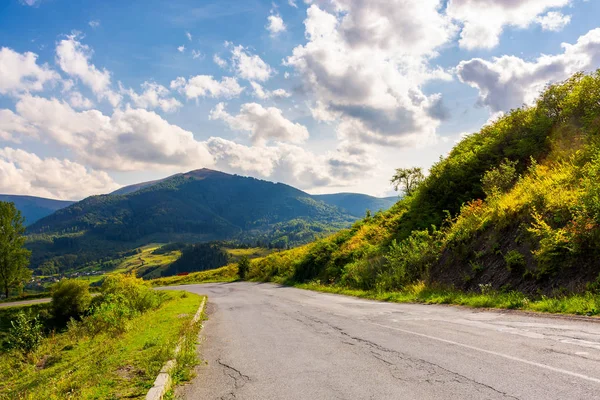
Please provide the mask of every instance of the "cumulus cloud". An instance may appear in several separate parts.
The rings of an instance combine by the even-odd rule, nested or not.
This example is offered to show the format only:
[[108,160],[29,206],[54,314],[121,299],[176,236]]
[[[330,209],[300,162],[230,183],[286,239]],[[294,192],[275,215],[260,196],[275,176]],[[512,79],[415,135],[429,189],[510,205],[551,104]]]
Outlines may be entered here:
[[305,91],[314,95],[313,116],[323,121],[338,121],[337,132],[340,139],[359,142],[402,145],[434,141],[439,118],[432,110],[441,103],[438,94],[426,96],[419,87],[431,79],[451,79],[450,75],[438,69],[429,69],[428,64],[429,57],[435,55],[436,48],[448,41],[455,32],[454,26],[439,11],[440,2],[436,0],[409,0],[364,2],[356,0],[336,0],[334,11],[326,11],[313,4],[308,10],[305,24],[308,43],[295,48],[292,55],[285,60],[286,65],[294,67],[302,79]]
[[100,26],[100,21],[96,20],[92,20],[88,22],[89,26],[93,28],[94,29]]
[[94,105],[92,101],[82,95],[80,92],[75,91],[68,94],[67,99],[68,102],[73,108],[82,110],[85,109],[91,109]]
[[8,94],[17,95],[22,93],[43,91],[45,84],[55,82],[61,77],[46,64],[38,65],[37,61],[38,55],[30,52],[21,54],[9,48],[3,47],[0,50],[0,94]]
[[29,124],[27,120],[7,109],[0,109],[0,140],[16,142],[19,143],[22,136],[35,136],[37,132],[35,128]]
[[572,0],[513,0],[507,1],[485,0],[450,0],[447,7],[447,15],[461,22],[463,26],[461,31],[459,45],[465,49],[492,48],[496,46],[505,26],[512,26],[520,28],[525,28],[535,22],[543,23],[538,19],[546,10],[563,7],[570,4]]
[[214,53],[213,60],[220,68],[227,68],[228,64],[226,60],[222,59],[219,55],[215,54]]
[[224,98],[233,98],[239,96],[244,89],[244,87],[240,86],[236,78],[230,77],[225,77],[218,81],[209,75],[197,75],[187,80],[183,77],[179,77],[171,82],[170,85],[171,89],[174,89],[185,95],[189,99],[195,99],[199,97]]
[[214,162],[204,143],[195,140],[192,133],[169,123],[153,112],[140,109],[115,110],[110,117],[97,110],[77,112],[66,103],[57,100],[30,96],[25,96],[16,105],[17,113],[46,138],[74,152],[79,160],[95,168],[124,171],[146,169],[155,169],[210,166]]
[[150,109],[160,109],[165,112],[173,112],[183,105],[179,101],[172,97],[170,97],[170,91],[165,87],[154,82],[145,81],[141,86],[142,90],[141,94],[136,93],[133,89],[127,89],[121,88],[121,92],[129,96],[134,106],[139,108]]
[[61,69],[69,75],[80,80],[92,90],[99,100],[107,100],[114,108],[120,103],[121,99],[120,95],[111,90],[111,75],[109,71],[105,69],[100,70],[94,65],[89,62],[93,53],[89,46],[80,43],[78,34],[73,34],[62,40],[56,45],[56,60]]
[[274,70],[257,55],[251,54],[247,49],[240,45],[234,46],[231,52],[231,63],[238,76],[244,79],[254,81],[266,81],[274,74]]
[[191,40],[192,42],[192,34],[190,32],[186,32],[186,36],[190,42]]
[[185,46],[183,45],[180,46],[176,49],[181,53],[183,53],[185,50]]
[[276,89],[272,91],[267,90],[261,85],[256,82],[250,82],[254,92],[255,96],[260,99],[281,98],[287,98],[292,95],[283,89]]
[[308,139],[309,133],[306,127],[298,123],[294,123],[284,117],[281,110],[275,107],[264,108],[260,104],[254,103],[246,103],[241,106],[240,113],[234,116],[228,113],[225,109],[225,103],[219,103],[211,112],[209,118],[212,120],[223,120],[232,130],[250,132],[250,137],[253,143],[263,144],[270,140],[285,141],[296,143],[301,143]]
[[270,33],[271,37],[274,37],[278,35],[286,30],[286,26],[283,20],[279,14],[273,14],[268,17],[268,25],[267,23],[266,28]]
[[489,61],[478,58],[461,62],[455,70],[460,80],[479,90],[479,104],[487,107],[493,112],[505,111],[526,104],[532,104],[547,84],[563,80],[579,71],[590,71],[600,67],[600,27],[580,37],[575,44],[562,43],[564,53],[556,55],[543,55],[536,60],[530,62],[514,56],[502,56]]
[[277,142],[269,146],[246,146],[221,138],[212,137],[206,142],[217,163],[217,167],[234,172],[248,174],[276,181],[280,181],[306,190],[330,185],[345,186],[354,183],[357,179],[366,177],[377,163],[363,155],[354,155],[340,151],[330,152],[323,155],[317,155],[297,145]]
[[571,16],[563,14],[559,12],[549,12],[542,16],[536,18],[536,22],[540,24],[543,30],[552,31],[560,31],[571,22]]
[[43,159],[34,154],[21,150],[8,147],[0,149],[0,191],[3,193],[29,195],[61,199],[78,199],[89,195],[107,193],[113,191],[119,187],[106,172],[91,170],[80,164],[65,159],[51,158]]
[[192,58],[195,59],[203,58],[203,54],[198,50],[192,50]]

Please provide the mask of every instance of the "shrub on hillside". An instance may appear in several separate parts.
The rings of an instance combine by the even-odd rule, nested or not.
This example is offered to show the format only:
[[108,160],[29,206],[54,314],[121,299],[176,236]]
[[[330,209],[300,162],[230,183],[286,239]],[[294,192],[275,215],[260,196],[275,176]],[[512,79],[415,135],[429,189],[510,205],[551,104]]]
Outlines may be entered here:
[[514,185],[518,177],[516,166],[519,162],[506,159],[503,163],[485,173],[482,179],[482,187],[487,197],[491,197],[508,192]]
[[152,289],[148,283],[132,274],[114,274],[107,277],[104,281],[101,287],[101,296],[98,302],[107,302],[120,303],[134,311],[141,313],[159,306],[161,302],[161,298],[160,294]]
[[63,279],[52,287],[51,292],[52,298],[51,307],[54,318],[60,323],[64,323],[73,318],[80,318],[88,309],[91,302],[91,296],[89,292],[89,283],[83,280],[67,279]]
[[238,275],[241,280],[245,280],[248,273],[250,269],[250,262],[247,256],[243,256],[239,261],[237,267],[238,271]]
[[23,352],[24,354],[28,354],[36,350],[41,343],[44,336],[43,333],[43,325],[37,316],[31,317],[21,311],[16,316],[15,320],[11,321],[11,326],[8,333],[7,345],[9,348],[16,349]]

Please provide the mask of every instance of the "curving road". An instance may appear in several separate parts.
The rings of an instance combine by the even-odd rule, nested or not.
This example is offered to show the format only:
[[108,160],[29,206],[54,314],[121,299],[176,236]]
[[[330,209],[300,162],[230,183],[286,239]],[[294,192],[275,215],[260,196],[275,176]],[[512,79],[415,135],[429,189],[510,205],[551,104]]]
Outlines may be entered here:
[[600,399],[600,323],[590,320],[530,316],[518,313],[479,311],[455,307],[383,303],[265,284],[245,283],[183,285],[176,288],[209,296],[208,316],[198,354],[206,363],[198,367],[197,376],[191,383],[178,389],[178,395],[186,399],[511,399]]

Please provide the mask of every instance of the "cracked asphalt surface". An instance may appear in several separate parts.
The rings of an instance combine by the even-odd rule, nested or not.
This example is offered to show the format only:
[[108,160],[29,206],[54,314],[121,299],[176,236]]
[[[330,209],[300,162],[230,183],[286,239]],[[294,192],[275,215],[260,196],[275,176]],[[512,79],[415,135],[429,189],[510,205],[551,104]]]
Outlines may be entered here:
[[384,303],[266,284],[246,283],[229,283],[179,286],[175,288],[208,295],[208,319],[205,323],[198,351],[203,362],[197,369],[197,377],[190,383],[177,389],[177,396],[186,399],[521,399],[600,399],[600,323],[588,320],[531,316],[518,313],[474,310],[455,307]]

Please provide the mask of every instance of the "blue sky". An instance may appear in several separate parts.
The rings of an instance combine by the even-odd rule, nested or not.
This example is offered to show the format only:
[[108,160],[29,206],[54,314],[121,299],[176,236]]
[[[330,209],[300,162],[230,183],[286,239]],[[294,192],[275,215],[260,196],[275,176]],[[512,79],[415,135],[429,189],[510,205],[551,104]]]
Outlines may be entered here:
[[486,0],[424,0],[168,1],[2,0],[0,10],[0,192],[72,199],[112,191],[120,186],[204,167],[287,183],[313,193],[354,191],[377,195],[391,195],[389,180],[395,167],[421,166],[426,169],[447,153],[461,136],[479,130],[487,121],[515,107],[532,103],[545,84],[562,80],[579,70],[592,71],[600,67],[600,3],[595,0],[517,0],[509,2]]

